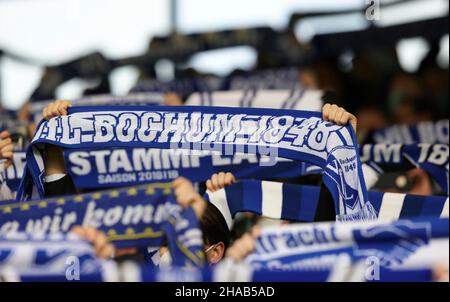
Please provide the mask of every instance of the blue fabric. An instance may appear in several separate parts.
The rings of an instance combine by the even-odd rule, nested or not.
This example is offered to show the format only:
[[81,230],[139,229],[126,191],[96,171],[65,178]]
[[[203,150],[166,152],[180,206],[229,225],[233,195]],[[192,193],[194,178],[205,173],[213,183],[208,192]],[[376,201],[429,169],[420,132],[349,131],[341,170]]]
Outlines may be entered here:
[[173,254],[174,264],[182,266],[190,264],[196,266],[203,266],[203,243],[202,234],[195,214],[191,208],[182,210],[171,193],[170,184],[156,185],[157,184],[124,189],[50,199],[25,202],[5,202],[0,207],[0,236],[5,236],[19,232],[25,232],[31,235],[42,235],[56,233],[68,233],[73,226],[79,225],[95,227],[106,234],[111,242],[118,248],[125,248],[129,247],[142,248],[150,246],[160,246],[167,238],[168,246]]
[[321,120],[321,113],[302,111],[208,107],[181,107],[112,106],[91,108],[85,107],[69,108],[69,115],[51,119],[40,124],[32,143],[27,152],[27,167],[18,194],[18,200],[29,198],[34,183],[41,197],[44,195],[43,184],[44,167],[37,146],[42,143],[54,144],[65,149],[119,147],[141,147],[167,149],[183,149],[227,151],[232,154],[243,152],[286,158],[321,166],[324,170],[324,182],[333,196],[338,220],[374,220],[376,216],[368,199],[354,132],[351,126],[338,126]]
[[[440,240],[449,239],[448,219],[421,219],[419,220],[402,220],[391,223],[376,223],[344,224],[340,223],[304,224],[269,227],[263,229],[261,235],[257,238],[255,252],[249,255],[246,262],[256,269],[278,268],[290,271],[309,266],[316,262],[333,259],[343,255],[348,255],[353,262],[368,259],[376,260],[383,268],[401,268],[411,256],[426,248],[435,249],[442,248],[436,243]],[[428,262],[434,263],[437,255],[432,252],[425,255]]]
[[423,122],[416,125],[396,125],[375,131],[373,135],[373,139],[375,143],[384,144],[390,144],[394,143],[405,144],[421,143],[438,144],[449,144],[449,119],[445,120],[441,120],[436,122]]
[[171,150],[142,148],[111,148],[94,150],[84,149],[77,150],[65,149],[64,154],[66,167],[77,188],[104,188],[119,187],[149,183],[172,181],[181,175],[195,182],[207,181],[212,174],[224,171],[233,173],[238,178],[251,178],[256,179],[267,178],[271,179],[292,178],[302,175],[306,165],[302,162],[278,159],[275,165],[263,166],[267,160],[258,155],[246,154],[230,156],[210,155],[198,155],[175,153]]
[[409,162],[412,166],[420,168],[427,172],[440,186],[444,193],[449,194],[449,146],[444,144],[429,144],[421,143],[419,144],[411,144],[407,145],[395,144],[386,144],[364,145],[360,147],[360,155],[362,162],[374,167],[379,173],[383,172],[378,165],[389,165],[389,167],[402,167]]
[[[204,198],[216,205],[227,207],[233,217],[240,212],[252,212],[259,215],[268,216],[263,210],[263,202],[264,194],[269,194],[271,199],[270,202],[275,203],[280,202],[282,210],[281,215],[275,217],[271,215],[267,217],[277,219],[284,219],[292,221],[313,222],[317,212],[317,206],[319,201],[320,187],[265,182],[253,180],[244,180],[225,188],[226,200],[222,200],[216,193],[207,193]],[[399,215],[392,213],[391,219],[402,219],[424,217],[430,217],[439,218],[443,213],[446,203],[448,203],[448,198],[439,196],[424,196],[400,194],[388,194],[380,192],[368,192],[369,198],[376,212],[379,213],[385,208],[389,209],[392,202],[389,197],[395,195],[397,200],[402,200],[402,204]],[[279,197],[273,195],[270,185],[279,185],[283,187]],[[267,191],[263,190],[263,183],[266,183]],[[448,217],[448,212],[443,215]]]

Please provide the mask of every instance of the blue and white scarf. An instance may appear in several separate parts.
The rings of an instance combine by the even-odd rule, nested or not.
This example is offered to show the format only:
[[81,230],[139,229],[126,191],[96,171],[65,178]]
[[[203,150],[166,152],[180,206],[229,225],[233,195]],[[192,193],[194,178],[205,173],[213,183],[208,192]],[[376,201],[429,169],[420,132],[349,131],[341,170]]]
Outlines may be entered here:
[[[238,154],[231,156],[223,156],[219,154],[211,154],[211,152],[198,152],[198,155],[184,150],[176,150],[137,148],[111,148],[113,149],[79,150],[64,149],[65,163],[68,171],[77,188],[83,189],[96,188],[112,188],[152,183],[169,182],[180,176],[186,177],[194,182],[206,181],[214,173],[225,171],[233,173],[237,178],[266,179],[282,179],[293,178],[310,173],[320,168],[314,167],[302,162],[279,158],[275,158],[275,165],[272,164],[272,159],[254,154]],[[6,181],[13,192],[17,191],[22,178],[26,161],[26,151],[14,152],[13,164],[5,171]]]
[[174,264],[183,266],[188,265],[203,266],[203,238],[194,211],[190,208],[182,210],[171,193],[170,184],[156,184],[139,187],[133,187],[124,189],[50,199],[25,202],[7,202],[0,204],[0,236],[10,236],[22,232],[32,235],[40,235],[60,233],[67,233],[75,226],[92,226],[105,233],[109,239],[117,248],[125,248],[129,247],[144,248],[151,246],[161,246],[166,238],[173,257]]
[[[13,198],[13,194],[7,183],[7,178],[6,171],[4,165],[6,161],[6,159],[0,157],[0,202],[4,200],[11,199]],[[5,130],[0,127],[0,133],[4,131]]]
[[156,79],[140,81],[131,91],[131,93],[153,92],[162,93],[168,93],[170,92],[178,94],[182,99],[186,99],[191,95],[195,93],[200,93],[220,91],[243,90],[241,91],[258,90],[297,90],[302,87],[299,76],[299,71],[295,68],[286,68],[284,69],[275,69],[255,72],[251,72],[239,75],[231,75],[225,78],[209,76],[186,78],[165,82]]
[[298,69],[294,68],[283,68],[281,69],[273,69],[246,73],[238,75],[232,75],[225,78],[221,87],[221,91],[228,90],[252,90],[256,89],[261,90],[286,90],[299,89],[302,85],[300,81],[300,73]]
[[253,89],[245,90],[223,91],[207,92],[195,93],[188,98],[186,105],[191,106],[207,106],[253,108],[262,108],[285,109],[297,110],[316,111],[321,111],[323,104],[322,98],[323,96],[323,91],[303,88],[298,88],[290,90],[263,90]]
[[[0,169],[0,202],[2,202],[2,201],[14,198],[13,192],[11,190],[7,183],[7,179],[5,177],[5,172],[3,168],[1,166]],[[2,165],[1,162],[0,165]]]
[[12,269],[16,272],[35,272],[41,274],[40,270],[45,270],[45,274],[61,274],[65,276],[66,271],[70,264],[76,264],[79,273],[84,275],[98,273],[102,268],[102,261],[96,258],[93,246],[87,242],[80,240],[75,234],[31,235],[22,233],[18,233],[13,235],[0,237],[0,271],[7,271]]
[[7,184],[10,189],[14,192],[16,192],[22,179],[25,166],[26,162],[26,152],[24,151],[14,151],[12,165],[5,170],[4,173],[4,177]]
[[[348,265],[346,261],[343,268],[342,262],[347,260],[346,254],[325,259],[320,262],[316,261],[306,268],[301,268],[291,271],[261,269],[256,271],[250,265],[229,263],[225,260],[213,268],[195,269],[187,269],[175,267],[164,269],[154,269],[130,261],[120,265],[113,262],[101,262],[101,269],[91,273],[81,273],[78,280],[68,279],[65,273],[51,273],[43,267],[32,271],[26,270],[10,269],[3,277],[0,270],[0,280],[12,282],[74,282],[78,281],[85,282],[176,282],[180,283],[195,282],[326,282],[430,282],[435,281],[432,267],[421,267],[396,270],[382,267],[372,276],[367,274],[367,266],[363,261]],[[264,289],[255,289],[260,296],[272,296],[276,293],[271,287]],[[251,288],[245,289],[236,289],[235,294],[239,295],[239,290],[245,296],[245,291],[250,294]],[[212,296],[210,290],[207,297]]]
[[233,173],[237,178],[274,179],[294,178],[306,173],[306,164],[301,162],[278,158],[272,163],[270,158],[259,156],[255,154],[236,154],[232,156],[223,156],[219,154],[211,154],[211,152],[201,152],[197,155],[185,150],[152,149],[146,148],[109,148],[111,149],[77,150],[66,149],[64,153],[67,169],[77,188],[104,188],[119,187],[149,183],[162,182],[169,182],[181,176],[185,177],[194,182],[202,182],[210,178],[212,174],[224,171]]
[[[144,92],[146,93],[132,93],[128,95],[124,96],[100,95],[87,96],[77,99],[71,100],[72,104],[78,106],[98,106],[121,105],[159,105],[164,103],[164,94],[160,93]],[[47,101],[34,102],[30,104],[29,113],[33,122],[38,123],[43,119],[42,113],[44,108],[55,100],[49,100]]]
[[449,146],[444,144],[429,144],[422,143],[418,144],[405,145],[397,144],[386,144],[366,145],[360,146],[360,153],[361,161],[369,165],[382,175],[383,169],[378,166],[381,164],[388,164],[391,166],[399,165],[400,166],[407,162],[411,163],[415,167],[420,168],[429,173],[439,185],[443,191],[448,195],[449,193]]
[[333,257],[347,253],[353,261],[364,259],[378,262],[381,267],[397,269],[423,265],[432,266],[438,262],[448,263],[449,226],[448,219],[439,219],[437,220],[403,220],[392,223],[356,223],[340,224],[332,223],[310,224],[297,224],[282,226],[274,226],[264,227],[261,234],[257,239],[255,252],[247,257],[246,261],[255,269],[266,269],[290,271],[309,266],[316,261],[320,261],[327,257]]
[[[220,211],[231,230],[234,216],[240,212],[252,212],[267,218],[306,222],[313,222],[315,217],[320,193],[320,187],[287,184],[275,182],[245,180],[213,193],[207,192],[205,199],[215,205]],[[421,196],[391,193],[369,192],[369,198],[373,207],[378,214],[378,220],[386,221],[424,217],[449,218],[449,199],[445,197],[431,196]]]
[[396,125],[383,129],[378,130],[374,132],[373,137],[374,142],[380,144],[395,144],[393,143],[404,144],[424,143],[433,144],[449,144],[449,119],[445,120],[441,120],[436,122],[425,122],[414,125]]
[[250,153],[291,159],[305,162],[322,167],[324,171],[324,182],[333,196],[338,220],[371,220],[376,218],[376,214],[368,199],[354,132],[351,126],[339,126],[323,121],[320,113],[301,111],[242,108],[200,107],[132,107],[109,106],[111,107],[87,107],[69,108],[69,116],[60,116],[41,123],[38,128],[32,144],[27,151],[27,162],[26,171],[18,193],[18,200],[24,200],[31,195],[34,183],[40,195],[44,195],[43,182],[44,164],[37,146],[42,143],[49,143],[65,149],[119,147],[139,147],[169,149],[183,149],[216,151],[231,155],[238,153]]

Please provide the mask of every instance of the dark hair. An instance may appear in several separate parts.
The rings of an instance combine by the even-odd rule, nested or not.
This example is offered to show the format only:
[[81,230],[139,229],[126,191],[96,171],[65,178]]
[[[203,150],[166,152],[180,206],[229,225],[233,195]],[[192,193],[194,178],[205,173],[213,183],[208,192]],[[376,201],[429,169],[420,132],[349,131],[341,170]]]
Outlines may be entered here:
[[202,230],[203,234],[203,238],[204,242],[210,245],[217,244],[221,242],[225,245],[225,250],[229,247],[230,241],[231,233],[223,216],[219,210],[211,203],[209,201],[205,212],[200,220],[200,226]]

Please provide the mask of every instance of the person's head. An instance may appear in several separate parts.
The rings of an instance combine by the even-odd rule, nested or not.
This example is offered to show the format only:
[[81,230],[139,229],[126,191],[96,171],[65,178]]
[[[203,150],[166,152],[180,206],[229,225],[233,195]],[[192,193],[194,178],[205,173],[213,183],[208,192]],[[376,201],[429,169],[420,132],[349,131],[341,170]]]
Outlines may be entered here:
[[209,264],[216,264],[223,258],[228,247],[230,243],[231,234],[226,222],[223,216],[219,210],[212,203],[208,203],[205,211],[203,215],[200,220],[200,226],[202,230],[203,234],[203,238],[205,245],[205,251],[207,260]]

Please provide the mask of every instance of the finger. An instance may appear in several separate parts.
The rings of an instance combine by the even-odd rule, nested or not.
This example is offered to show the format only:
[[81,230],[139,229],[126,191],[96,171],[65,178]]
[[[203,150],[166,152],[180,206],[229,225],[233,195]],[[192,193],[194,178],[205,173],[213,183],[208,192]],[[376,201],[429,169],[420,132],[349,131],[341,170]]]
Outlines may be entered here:
[[59,113],[62,115],[67,115],[67,107],[68,109],[71,105],[71,102],[66,100],[65,100],[61,101],[61,102],[59,106]]
[[179,187],[181,184],[185,182],[185,179],[183,177],[179,177],[172,182],[172,187],[175,188]]
[[5,130],[6,131],[2,131],[0,134],[0,139],[4,140],[5,139],[9,137],[10,135],[10,133],[9,132]]
[[248,253],[252,251],[254,246],[254,240],[252,236],[248,233],[246,234],[245,234],[242,240],[242,246],[246,253]]
[[261,227],[259,226],[255,226],[254,228],[253,226],[252,232],[252,236],[255,238],[259,237],[261,233]]
[[13,157],[13,152],[9,151],[7,152],[1,153],[3,158],[5,158],[9,160],[11,160]]
[[54,103],[50,103],[45,109],[46,109],[46,115],[47,119],[51,119],[52,117],[52,109],[54,105]]
[[221,189],[225,187],[225,178],[226,174],[224,172],[220,172],[218,176],[218,181],[219,189]]
[[213,174],[211,180],[213,187],[215,191],[219,190],[218,177],[218,175],[217,174]]
[[237,246],[236,247],[236,252],[238,260],[241,260],[249,253],[247,249],[246,250],[246,245],[244,241],[241,240]]
[[330,120],[329,119],[329,114],[330,106],[332,105],[328,104],[325,104],[323,107],[322,111],[323,113],[323,119],[326,121]]
[[86,238],[89,242],[94,243],[96,236],[96,230],[94,228],[88,227],[88,229],[87,227],[85,231],[86,237]]
[[79,226],[76,226],[72,228],[71,231],[72,232],[82,238],[85,238],[85,229],[83,227]]
[[96,233],[93,244],[96,247],[100,249],[101,248],[108,243],[106,236],[102,235],[104,234],[96,230]]
[[357,126],[358,120],[356,116],[350,113],[349,114],[349,121],[354,129],[355,132],[357,132]]
[[342,116],[340,117],[339,122],[341,125],[345,125],[348,124],[348,123],[350,119],[350,114],[348,112],[344,112]]
[[1,152],[5,154],[9,152],[10,154],[13,150],[13,145],[11,144],[10,144],[6,145],[6,146],[2,148]]
[[341,121],[342,117],[346,114],[346,112],[344,108],[339,108],[336,113],[335,119],[335,123],[339,125],[342,125]]
[[212,192],[214,192],[214,191],[211,180],[207,180],[206,184],[207,190],[208,190]]
[[58,116],[63,116],[67,115],[67,111],[65,106],[63,105],[61,105],[57,107],[57,110]]
[[250,239],[245,241],[243,244],[243,248],[245,252],[244,257],[251,253],[254,250],[255,246],[254,240],[251,237]]
[[43,114],[42,114],[44,119],[48,120],[49,118],[48,112],[48,108],[46,106],[43,110]]
[[335,120],[336,114],[339,108],[337,105],[332,105],[330,109],[329,117],[329,121],[334,122]]
[[52,117],[56,117],[60,115],[59,112],[59,104],[58,102],[54,104],[51,109],[51,113]]
[[4,164],[4,168],[6,169],[12,166],[13,162],[10,158],[9,160],[7,160]]
[[236,180],[235,179],[234,175],[232,173],[228,172],[229,173],[226,173],[225,183],[226,185],[230,185],[234,183],[235,183]]
[[12,144],[12,142],[11,138],[7,138],[5,139],[0,141],[0,150]]
[[103,245],[102,247],[98,249],[96,253],[97,257],[101,258],[102,259],[107,259],[111,258],[114,253],[115,248],[114,247],[113,245],[108,243],[108,244]]
[[63,100],[63,105],[64,103],[65,108],[69,108],[72,107],[72,102],[68,100]]

